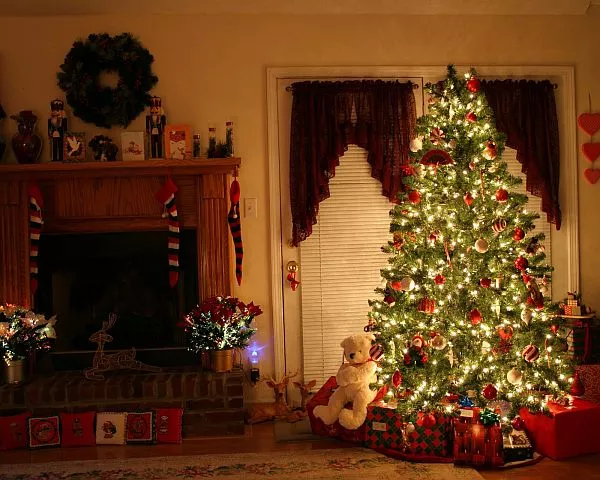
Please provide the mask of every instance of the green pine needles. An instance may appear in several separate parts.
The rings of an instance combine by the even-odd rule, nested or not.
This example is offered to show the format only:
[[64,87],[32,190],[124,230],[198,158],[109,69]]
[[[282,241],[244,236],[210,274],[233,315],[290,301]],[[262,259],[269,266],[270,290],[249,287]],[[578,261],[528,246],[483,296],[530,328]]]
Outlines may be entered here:
[[505,137],[496,131],[493,117],[474,70],[461,79],[451,65],[443,82],[428,85],[429,112],[417,121],[417,137],[411,144],[413,162],[401,203],[390,212],[392,238],[383,249],[390,255],[388,268],[382,270],[383,286],[377,290],[383,299],[371,301],[370,320],[375,323],[379,341],[386,350],[379,369],[379,383],[388,385],[387,399],[398,398],[398,410],[405,414],[442,409],[452,413],[458,401],[462,405],[496,406],[491,401],[503,400],[511,403],[513,417],[523,405],[535,412],[546,408],[546,394],[561,395],[571,380],[571,369],[566,353],[566,341],[557,336],[557,306],[549,300],[549,285],[552,268],[545,263],[542,234],[535,234],[533,222],[538,216],[526,210],[527,196],[511,191],[521,181],[510,175],[501,157]]

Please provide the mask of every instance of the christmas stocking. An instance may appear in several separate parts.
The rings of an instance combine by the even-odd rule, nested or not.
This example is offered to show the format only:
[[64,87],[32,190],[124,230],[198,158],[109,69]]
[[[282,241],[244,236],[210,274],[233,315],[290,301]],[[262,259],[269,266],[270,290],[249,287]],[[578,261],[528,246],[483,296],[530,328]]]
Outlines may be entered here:
[[42,217],[43,200],[40,189],[36,184],[32,184],[28,189],[29,203],[29,224],[30,262],[30,286],[31,294],[35,295],[38,285],[38,255],[41,230],[43,222]]
[[164,185],[155,195],[157,199],[165,208],[165,215],[167,218],[169,232],[168,239],[168,253],[169,275],[169,282],[171,287],[175,287],[178,281],[179,271],[179,255],[180,233],[178,214],[175,198],[175,194],[178,190],[171,178],[168,178]]
[[228,222],[235,248],[236,264],[236,277],[238,285],[241,285],[242,277],[243,245],[242,240],[239,204],[240,194],[240,185],[235,177],[230,188],[230,196],[231,206],[228,215]]

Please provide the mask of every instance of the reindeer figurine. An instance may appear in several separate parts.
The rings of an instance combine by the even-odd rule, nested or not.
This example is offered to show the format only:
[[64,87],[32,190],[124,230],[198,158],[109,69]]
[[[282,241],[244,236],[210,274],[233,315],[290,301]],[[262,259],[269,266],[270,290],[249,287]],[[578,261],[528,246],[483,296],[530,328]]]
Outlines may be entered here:
[[301,410],[306,412],[306,404],[309,397],[311,396],[310,391],[316,384],[316,380],[312,380],[307,383],[293,382],[294,386],[300,390],[301,398]]
[[90,336],[89,340],[94,343],[98,344],[93,360],[93,367],[84,370],[84,374],[87,379],[94,380],[104,380],[103,372],[112,370],[129,369],[157,372],[162,370],[158,367],[147,365],[139,361],[135,360],[136,352],[135,348],[128,350],[124,350],[109,354],[104,353],[104,345],[113,341],[113,337],[107,333],[114,325],[117,320],[117,315],[111,312],[107,321],[102,321],[102,329],[96,332]]
[[248,423],[257,423],[270,420],[286,418],[290,414],[291,410],[287,403],[285,396],[285,392],[290,379],[296,376],[297,372],[291,375],[289,374],[283,376],[283,378],[277,381],[273,377],[269,377],[263,380],[268,387],[273,389],[275,394],[275,402],[266,404],[254,404],[249,410]]

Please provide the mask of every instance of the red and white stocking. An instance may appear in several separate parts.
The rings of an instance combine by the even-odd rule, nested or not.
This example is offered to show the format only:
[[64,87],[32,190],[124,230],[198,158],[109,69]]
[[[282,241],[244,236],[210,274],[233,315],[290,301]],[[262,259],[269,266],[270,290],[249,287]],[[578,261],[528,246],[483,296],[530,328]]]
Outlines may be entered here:
[[30,251],[29,255],[30,265],[30,285],[31,295],[35,295],[38,285],[38,259],[40,236],[43,223],[42,215],[43,201],[41,192],[36,184],[32,184],[28,189],[29,205],[29,241]]
[[155,195],[157,199],[165,208],[165,215],[167,219],[169,233],[168,238],[168,254],[169,276],[169,282],[171,287],[175,287],[178,281],[179,273],[179,257],[180,235],[180,227],[176,202],[175,201],[175,194],[178,190],[171,178],[168,178],[164,185]]

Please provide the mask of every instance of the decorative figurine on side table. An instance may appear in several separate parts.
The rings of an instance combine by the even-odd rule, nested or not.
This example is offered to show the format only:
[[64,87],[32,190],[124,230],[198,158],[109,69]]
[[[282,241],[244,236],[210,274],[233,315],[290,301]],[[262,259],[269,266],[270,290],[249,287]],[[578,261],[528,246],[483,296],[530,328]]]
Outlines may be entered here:
[[64,108],[64,102],[60,99],[55,99],[50,102],[51,109],[50,116],[48,119],[48,134],[51,150],[51,160],[62,162],[63,160],[63,152],[64,136],[68,129],[67,126],[67,120]]
[[163,151],[164,131],[166,124],[166,118],[161,103],[161,98],[155,96],[151,98],[150,114],[146,116],[146,131],[149,137],[150,141],[151,158],[163,158]]
[[11,115],[11,118],[17,122],[17,126],[18,132],[13,135],[12,140],[12,146],[16,156],[18,163],[27,164],[37,163],[42,147],[42,142],[40,138],[35,132],[35,128],[38,118],[31,110],[23,110],[17,115]]
[[116,161],[117,151],[118,153],[118,147],[113,143],[111,138],[103,135],[96,135],[91,140],[88,145],[92,150],[94,157],[95,161],[105,162],[110,161],[108,162]]

